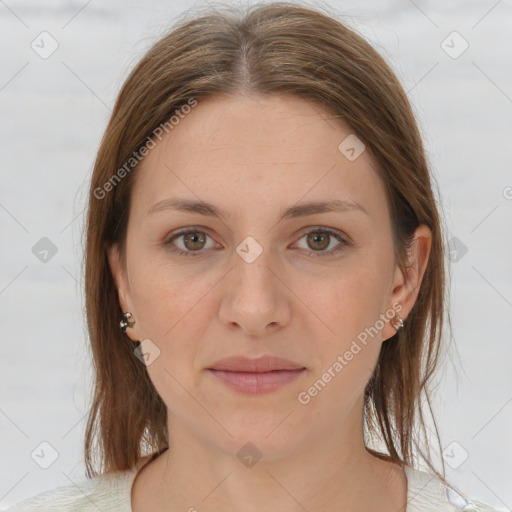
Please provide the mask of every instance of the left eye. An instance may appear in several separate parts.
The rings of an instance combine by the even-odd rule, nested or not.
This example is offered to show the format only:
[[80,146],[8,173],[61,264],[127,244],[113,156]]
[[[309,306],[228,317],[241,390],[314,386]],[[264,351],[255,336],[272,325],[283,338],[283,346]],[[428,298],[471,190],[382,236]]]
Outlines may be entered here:
[[[340,251],[351,244],[337,232],[326,228],[316,228],[304,234],[299,240],[306,239],[306,243],[316,250],[305,249],[309,255],[322,257],[331,255]],[[205,232],[195,229],[187,229],[176,234],[166,241],[165,245],[169,247],[171,251],[177,253],[178,255],[191,256],[199,255],[205,247],[206,239],[211,237]],[[334,238],[340,243],[333,249],[327,250]],[[183,248],[176,247],[174,241],[181,238],[183,239]]]
[[[337,253],[342,250],[347,246],[350,245],[349,242],[336,232],[325,228],[317,228],[314,230],[310,231],[300,238],[306,238],[306,243],[319,250],[311,251],[306,249],[310,255],[323,257]],[[333,238],[339,242],[340,242],[333,250],[326,250],[331,244]]]

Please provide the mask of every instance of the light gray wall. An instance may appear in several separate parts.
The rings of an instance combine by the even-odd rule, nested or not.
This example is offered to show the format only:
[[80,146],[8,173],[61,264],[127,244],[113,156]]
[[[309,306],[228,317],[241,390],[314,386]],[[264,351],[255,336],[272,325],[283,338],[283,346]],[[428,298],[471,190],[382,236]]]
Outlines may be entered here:
[[[0,3],[0,32],[2,39],[0,86],[0,132],[1,156],[0,199],[1,267],[0,272],[1,344],[0,372],[1,386],[0,427],[1,431],[0,502],[4,507],[33,494],[84,478],[82,442],[91,381],[82,315],[81,232],[88,181],[96,151],[120,84],[142,53],[191,2],[147,1],[63,1],[8,0]],[[348,15],[347,21],[368,38],[393,64],[413,100],[439,187],[450,239],[457,238],[453,249],[451,307],[454,337],[459,353],[452,349],[440,376],[440,386],[433,404],[442,438],[448,479],[472,496],[504,509],[512,507],[512,336],[512,174],[511,170],[512,58],[512,3],[508,1],[436,1],[374,0],[365,2],[332,0],[325,3]],[[40,467],[30,455],[35,451],[51,458],[51,450],[39,443],[51,443],[59,457],[47,470]],[[54,254],[43,244],[46,236],[58,251]],[[49,55],[55,40],[59,46]]]

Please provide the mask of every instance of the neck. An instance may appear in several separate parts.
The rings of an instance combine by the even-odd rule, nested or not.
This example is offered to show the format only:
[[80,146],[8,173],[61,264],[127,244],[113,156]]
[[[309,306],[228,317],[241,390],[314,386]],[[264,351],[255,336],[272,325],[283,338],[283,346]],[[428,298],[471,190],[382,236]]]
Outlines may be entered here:
[[[366,452],[359,422],[342,435],[317,435],[289,451],[267,452],[254,464],[257,454],[248,449],[249,457],[239,459],[236,454],[237,450],[230,452],[191,432],[190,428],[176,420],[169,423],[169,431],[172,435],[170,447],[150,464],[143,484],[154,505],[151,510],[196,510],[233,512],[237,511],[254,512],[273,509],[288,512],[305,510],[309,512],[342,509],[346,512],[354,512],[362,510],[400,510],[406,502],[406,478],[402,469],[397,465],[379,459]],[[133,511],[139,510],[134,501]],[[240,442],[237,446],[242,447],[246,442]]]

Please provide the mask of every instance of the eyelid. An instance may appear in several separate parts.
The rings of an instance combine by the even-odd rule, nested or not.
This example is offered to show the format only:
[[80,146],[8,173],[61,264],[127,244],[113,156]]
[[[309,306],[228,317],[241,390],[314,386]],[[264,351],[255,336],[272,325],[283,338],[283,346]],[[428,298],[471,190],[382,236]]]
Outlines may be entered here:
[[[303,228],[295,244],[309,234],[318,232],[327,234],[335,238],[339,243],[335,248],[328,251],[314,251],[306,249],[300,249],[315,257],[324,257],[335,256],[345,248],[354,245],[349,237],[342,232],[336,229],[317,225]],[[164,240],[164,245],[171,247],[172,241],[182,236],[191,233],[202,233],[209,237],[213,240],[213,238],[209,233],[209,229],[201,226],[190,226],[192,227],[183,228],[174,232]],[[180,255],[197,257],[207,252],[202,249],[195,251],[187,251],[177,248],[170,248],[171,251]]]
[[302,249],[309,254],[315,257],[323,257],[327,258],[330,256],[334,257],[345,248],[353,245],[347,235],[343,234],[338,230],[331,228],[320,226],[314,226],[306,228],[307,230],[300,235],[296,243],[306,236],[312,233],[324,233],[336,239],[339,243],[335,248],[328,251],[314,251],[307,249]]
[[[209,233],[209,229],[199,226],[195,227],[193,226],[185,228],[172,232],[169,236],[164,239],[163,245],[170,247],[173,241],[181,236],[191,233],[203,233],[207,236],[213,240],[213,237]],[[170,248],[171,251],[179,254],[190,255],[199,255],[205,252],[205,250],[193,251],[184,251],[178,248],[174,248]]]

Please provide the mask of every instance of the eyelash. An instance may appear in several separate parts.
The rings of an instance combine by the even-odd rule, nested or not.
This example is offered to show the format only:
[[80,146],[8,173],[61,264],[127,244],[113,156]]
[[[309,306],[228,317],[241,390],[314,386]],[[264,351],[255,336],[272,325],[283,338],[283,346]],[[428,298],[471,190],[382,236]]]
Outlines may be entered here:
[[[334,255],[352,244],[340,236],[337,231],[326,228],[317,227],[301,235],[299,240],[310,234],[315,233],[327,234],[334,237],[341,244],[335,248],[329,251],[310,251],[306,250],[307,254],[316,257],[328,257]],[[194,257],[199,255],[205,251],[200,250],[196,251],[184,251],[173,246],[172,242],[181,236],[193,233],[202,233],[209,236],[206,232],[196,228],[187,228],[175,234],[163,244],[173,252],[181,256],[190,256]]]

